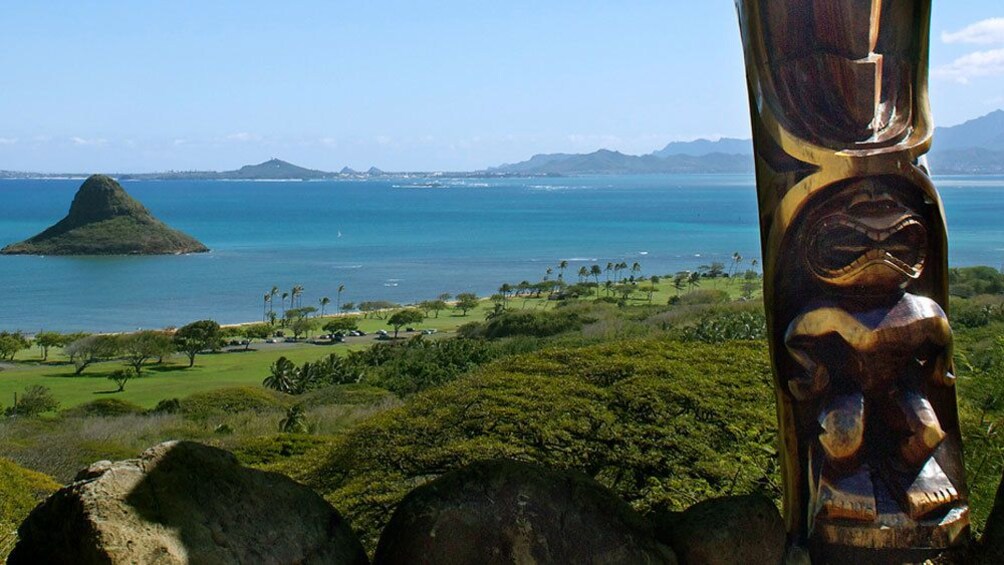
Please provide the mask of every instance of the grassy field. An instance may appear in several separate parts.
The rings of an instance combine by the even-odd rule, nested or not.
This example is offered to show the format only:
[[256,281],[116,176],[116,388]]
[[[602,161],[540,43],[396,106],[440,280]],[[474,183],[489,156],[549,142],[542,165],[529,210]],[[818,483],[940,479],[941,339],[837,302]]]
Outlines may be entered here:
[[[33,385],[48,386],[64,408],[103,398],[116,398],[129,401],[145,407],[154,407],[160,400],[187,396],[193,393],[236,386],[259,385],[268,373],[269,367],[278,357],[285,356],[297,364],[318,359],[334,352],[344,352],[368,347],[373,340],[365,338],[350,338],[348,343],[329,346],[300,344],[278,347],[266,347],[246,352],[202,354],[197,357],[195,367],[187,369],[187,359],[177,355],[161,365],[148,365],[141,378],[131,380],[122,393],[113,392],[117,388],[106,376],[125,365],[119,361],[110,361],[89,366],[80,377],[75,375],[73,366],[57,348],[50,351],[49,362],[42,363],[39,348],[25,349],[16,356],[17,363],[0,372],[0,407],[13,404],[14,395]],[[482,300],[478,307],[463,316],[451,310],[442,311],[437,318],[434,313],[422,323],[413,325],[415,329],[434,329],[446,335],[467,322],[482,321],[493,306],[489,300]],[[703,280],[698,290],[721,290],[734,299],[742,295],[745,281],[738,279]],[[557,303],[543,298],[512,297],[507,306],[514,310],[541,310],[554,308]],[[370,333],[382,329],[392,332],[387,320],[391,312],[381,312],[366,317],[358,316],[360,329]],[[685,295],[695,289],[676,291],[668,280],[664,279],[650,300],[654,304],[665,304],[672,296]],[[647,293],[637,292],[628,300],[632,304],[650,303]],[[405,333],[402,328],[401,337],[407,338],[414,334]],[[317,321],[318,328],[324,325],[322,319]],[[753,298],[761,294],[758,289]]]
[[304,344],[295,346],[248,352],[204,354],[197,356],[195,367],[187,368],[187,358],[179,355],[168,360],[162,365],[150,365],[145,368],[142,377],[129,381],[124,392],[113,392],[117,386],[106,377],[115,370],[123,368],[123,362],[113,361],[89,366],[80,377],[75,375],[73,365],[65,362],[38,364],[25,364],[0,372],[0,404],[7,406],[12,405],[14,393],[21,393],[27,386],[38,385],[49,387],[64,408],[102,398],[114,398],[132,402],[144,407],[154,407],[160,400],[185,396],[197,392],[236,386],[259,385],[268,373],[269,365],[282,355],[297,363],[315,360],[333,352],[343,352],[366,345],[317,346]]

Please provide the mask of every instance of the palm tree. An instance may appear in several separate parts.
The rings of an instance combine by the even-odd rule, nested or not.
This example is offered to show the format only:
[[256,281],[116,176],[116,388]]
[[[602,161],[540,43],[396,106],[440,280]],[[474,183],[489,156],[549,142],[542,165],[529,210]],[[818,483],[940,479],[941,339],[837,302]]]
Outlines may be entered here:
[[302,306],[302,296],[304,289],[304,287],[300,285],[294,285],[292,289],[292,301],[295,301],[298,307]]
[[285,292],[284,291],[281,295],[282,305],[282,314],[284,318],[285,316],[286,307],[285,305],[286,301],[289,297],[289,293]]
[[319,301],[321,308],[321,317],[324,317],[326,308],[330,303],[331,302],[330,298],[326,297],[322,297]]
[[596,295],[599,296],[599,276],[603,273],[602,269],[599,265],[593,264],[590,269],[590,274],[593,276],[597,286]]
[[296,378],[296,367],[294,363],[285,357],[283,355],[270,366],[270,374],[264,379],[263,384],[265,387],[287,394],[294,390]]
[[300,405],[295,405],[288,409],[285,418],[282,419],[279,424],[280,431],[284,433],[307,433],[307,429],[304,410]]
[[499,291],[501,295],[502,299],[502,305],[504,309],[508,298],[509,293],[512,292],[513,288],[509,283],[505,283],[500,286]]
[[631,267],[631,270],[632,276],[637,276],[641,271],[641,267],[640,263],[636,262],[635,261]]
[[559,277],[563,278],[563,274],[565,270],[568,266],[568,261],[566,260],[562,260],[559,264],[558,266],[559,270]]
[[345,288],[344,284],[340,284],[337,289],[336,300],[336,310],[340,310],[341,306],[341,302],[340,298],[342,293],[345,289]]
[[739,252],[733,252],[732,259],[733,263],[730,267],[730,277],[731,277],[738,273],[738,268],[741,263],[743,259]]
[[274,302],[274,298],[280,293],[278,286],[274,286],[269,290],[270,300],[269,310],[271,313],[273,306]]
[[605,267],[606,279],[608,281],[610,281],[610,274],[614,269],[614,265],[612,262],[608,262]]
[[701,278],[700,273],[695,271],[689,274],[687,281],[688,285],[694,288],[700,286],[701,282]]
[[267,313],[268,315],[269,308],[271,301],[271,296],[269,293],[265,293],[263,299],[263,321],[267,320]]
[[545,275],[543,280],[545,281],[549,280],[549,278],[553,272],[553,268],[549,266],[546,270]]
[[679,295],[680,291],[684,289],[687,283],[689,277],[689,273],[681,271],[676,274],[673,279],[673,285],[676,291],[676,294]]

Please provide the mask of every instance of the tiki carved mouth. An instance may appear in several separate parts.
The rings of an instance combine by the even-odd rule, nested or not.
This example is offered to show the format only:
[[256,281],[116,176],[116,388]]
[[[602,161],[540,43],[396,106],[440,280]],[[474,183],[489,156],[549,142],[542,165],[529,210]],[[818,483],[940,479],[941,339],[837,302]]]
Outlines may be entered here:
[[817,276],[829,281],[853,283],[859,275],[876,267],[886,267],[905,281],[918,278],[922,272],[926,251],[926,229],[917,216],[907,215],[854,217],[841,213],[826,217],[817,224],[809,262]]

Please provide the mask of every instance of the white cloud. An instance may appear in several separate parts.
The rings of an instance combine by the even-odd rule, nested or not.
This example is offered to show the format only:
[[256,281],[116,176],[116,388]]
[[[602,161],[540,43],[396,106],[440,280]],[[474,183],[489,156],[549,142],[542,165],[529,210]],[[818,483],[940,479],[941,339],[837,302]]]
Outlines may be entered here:
[[17,138],[6,138],[0,137],[0,145],[12,145],[17,143]]
[[81,146],[102,146],[107,144],[107,140],[102,138],[83,138],[74,136],[70,138],[74,145]]
[[934,72],[936,76],[951,79],[964,84],[968,83],[971,78],[1004,75],[1004,48],[991,50],[973,52],[958,58],[951,63],[937,68]]
[[187,143],[187,140],[183,138],[178,138],[173,140],[173,145],[177,147],[183,145]]
[[231,141],[246,142],[259,141],[263,138],[260,135],[247,132],[237,132],[227,136],[227,139]]
[[943,42],[948,43],[962,43],[987,44],[1004,43],[1004,18],[990,18],[975,23],[955,32],[943,32],[941,37]]

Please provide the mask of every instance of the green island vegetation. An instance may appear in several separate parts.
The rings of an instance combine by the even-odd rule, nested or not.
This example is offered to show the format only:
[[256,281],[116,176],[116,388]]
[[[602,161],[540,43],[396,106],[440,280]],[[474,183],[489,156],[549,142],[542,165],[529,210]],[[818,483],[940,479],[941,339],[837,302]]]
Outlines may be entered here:
[[2,254],[55,255],[157,255],[207,252],[208,248],[190,236],[169,227],[154,217],[144,206],[134,199],[112,178],[102,175],[93,175],[83,183],[74,198],[67,216],[46,230],[22,242],[9,245],[0,250]]
[[[384,302],[344,303],[343,288],[304,307],[303,286],[263,293],[262,321],[226,328],[206,319],[175,330],[117,335],[0,333],[0,405],[0,549],[10,546],[14,528],[37,500],[95,460],[133,458],[148,446],[170,439],[194,440],[231,450],[245,465],[286,474],[323,494],[349,521],[370,552],[396,505],[408,491],[446,472],[479,460],[509,458],[586,472],[642,512],[678,510],[709,497],[759,491],[779,502],[781,491],[776,449],[774,394],[757,266],[736,255],[732,265],[712,264],[691,272],[652,276],[638,264],[614,263],[572,270],[566,261],[550,267],[539,282],[504,283],[492,297],[446,294],[408,307]],[[974,526],[982,529],[1004,466],[1004,379],[1004,276],[992,268],[951,269],[951,314],[956,335],[955,359]]]

